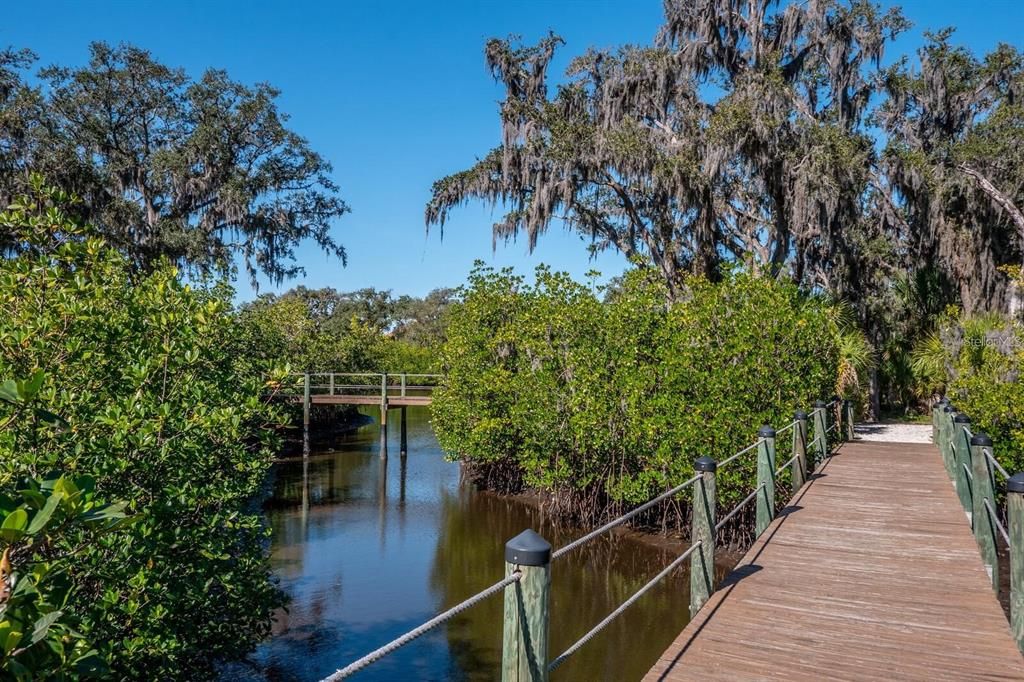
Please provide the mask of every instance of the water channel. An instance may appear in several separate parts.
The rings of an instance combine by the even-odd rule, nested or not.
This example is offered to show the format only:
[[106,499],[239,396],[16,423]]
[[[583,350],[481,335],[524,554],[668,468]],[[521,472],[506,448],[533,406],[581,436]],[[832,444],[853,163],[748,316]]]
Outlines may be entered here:
[[[276,465],[273,493],[265,508],[272,531],[272,565],[292,603],[278,615],[271,637],[250,657],[249,666],[233,669],[230,680],[318,680],[501,578],[505,540],[532,526],[558,547],[581,534],[581,529],[555,528],[529,503],[473,490],[460,482],[459,465],[446,461],[429,425],[429,408],[409,408],[409,454],[404,460],[398,456],[398,419],[391,419],[391,457],[382,462],[376,422],[338,439],[331,449],[284,460]],[[551,654],[556,656],[651,578],[681,551],[681,547],[618,535],[555,562],[552,574]],[[552,681],[625,682],[640,679],[688,620],[688,576],[681,570],[666,579],[554,673]],[[364,681],[445,680],[494,680],[500,677],[502,602],[500,595],[477,606],[351,678]]]

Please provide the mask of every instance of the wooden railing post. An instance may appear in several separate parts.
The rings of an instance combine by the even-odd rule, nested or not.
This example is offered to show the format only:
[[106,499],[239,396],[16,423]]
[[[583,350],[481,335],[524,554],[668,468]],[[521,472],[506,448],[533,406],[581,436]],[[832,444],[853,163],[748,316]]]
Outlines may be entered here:
[[793,453],[796,458],[792,468],[792,484],[794,495],[801,488],[808,478],[807,449],[808,423],[808,416],[805,411],[797,410],[794,415],[795,425],[793,431]]
[[985,448],[991,449],[993,441],[985,434],[980,432],[973,435],[970,441],[970,452],[972,476],[972,522],[975,538],[978,544],[984,564],[989,573],[993,588],[998,593],[998,564],[996,538],[996,530],[985,504],[986,498],[995,510],[996,509],[992,473],[984,453]]
[[1010,620],[1011,630],[1021,652],[1024,653],[1024,473],[1016,473],[1007,481],[1007,498],[1010,546]]
[[952,451],[953,418],[956,410],[952,404],[947,403],[942,409],[940,417],[940,448],[944,465],[951,480],[953,476]]
[[827,428],[827,409],[825,401],[818,401],[814,402],[813,420],[814,436],[813,440],[815,457],[814,468],[817,468],[826,458],[828,453]]
[[507,542],[505,548],[506,578],[518,570],[522,575],[520,580],[505,588],[502,665],[502,682],[546,682],[548,675],[549,606],[551,545],[537,533],[529,528]]
[[407,374],[403,372],[401,375],[401,389],[400,393],[401,397],[406,397],[407,378]]
[[759,492],[756,498],[756,536],[760,536],[773,521],[775,514],[775,486],[776,432],[771,426],[765,425],[759,429],[758,434],[760,439],[757,452],[757,483]]
[[953,476],[958,497],[962,506],[968,513],[972,512],[973,506],[971,498],[970,480],[968,476],[968,470],[971,465],[969,439],[965,430],[971,423],[971,419],[965,414],[958,412],[954,418],[952,442],[953,462],[954,469]]
[[716,531],[716,478],[717,462],[712,458],[704,455],[694,462],[695,473],[700,475],[693,487],[693,511],[691,531],[691,546],[699,542],[701,547],[690,555],[690,575],[691,579],[690,600],[690,617],[694,617],[714,591],[714,562]]
[[846,441],[852,441],[855,439],[853,402],[847,399],[843,401],[843,406],[846,434]]
[[949,402],[948,398],[944,397],[932,405],[932,442],[939,446],[940,422],[943,413],[943,409]]

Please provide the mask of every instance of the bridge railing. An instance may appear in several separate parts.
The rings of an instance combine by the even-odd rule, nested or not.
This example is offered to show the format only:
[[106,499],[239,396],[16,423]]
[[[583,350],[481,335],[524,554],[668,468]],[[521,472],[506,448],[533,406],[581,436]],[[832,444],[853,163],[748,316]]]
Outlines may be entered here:
[[[808,472],[822,465],[840,441],[853,438],[852,406],[836,398],[829,402],[816,402],[811,412],[797,411],[793,420],[777,431],[768,425],[760,428],[756,441],[720,462],[704,456],[694,461],[695,476],[554,551],[546,539],[529,529],[505,543],[506,577],[324,679],[329,682],[345,679],[482,601],[504,591],[502,682],[541,682],[668,575],[689,559],[691,582],[690,614],[695,615],[715,591],[714,552],[719,531],[749,504],[756,501],[756,536],[763,534],[779,511],[775,493],[788,471],[788,486],[795,495],[809,478]],[[550,659],[548,648],[551,563],[648,510],[687,491],[692,495],[691,543],[689,547],[562,653]],[[754,490],[717,522],[716,471],[756,451],[757,460],[757,482]],[[791,430],[791,458],[777,466],[776,441],[779,435]]]
[[1010,626],[1019,649],[1024,653],[1024,473],[1009,474],[996,458],[994,442],[987,434],[971,430],[971,419],[944,398],[933,405],[932,415],[933,437],[971,526],[994,591],[998,597],[1002,588],[1000,576],[1000,547],[1005,547],[1008,555],[1009,581]]
[[291,375],[295,378],[295,382],[281,393],[288,395],[347,395],[392,397],[404,397],[416,395],[428,395],[439,385],[442,375],[427,373],[371,373],[347,372],[311,372]]

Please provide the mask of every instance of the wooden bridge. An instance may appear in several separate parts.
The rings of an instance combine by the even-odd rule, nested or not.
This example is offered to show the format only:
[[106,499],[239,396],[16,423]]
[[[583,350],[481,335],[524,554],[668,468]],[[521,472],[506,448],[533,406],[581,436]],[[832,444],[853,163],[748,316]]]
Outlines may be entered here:
[[[644,678],[645,682],[685,680],[1024,680],[1024,472],[1010,476],[996,459],[992,439],[970,430],[970,420],[946,402],[938,403],[933,418],[933,445],[855,441],[850,403],[837,399],[816,402],[810,412],[799,410],[782,428],[760,427],[754,443],[718,461],[706,455],[695,460],[694,476],[556,550],[530,529],[505,543],[506,577],[325,678],[325,682],[345,679],[486,599],[504,595],[502,682],[546,682],[566,660],[584,650],[594,637],[674,570],[689,562],[691,620]],[[553,657],[548,650],[552,564],[647,510],[687,495],[692,516],[689,547],[563,652]],[[714,582],[717,537],[749,504],[754,506],[756,542],[722,584]],[[725,514],[718,514],[717,471],[756,456],[755,488]],[[999,601],[1000,594],[1009,598],[1009,621]]]
[[417,373],[351,373],[329,372],[325,373],[306,373],[295,376],[302,382],[283,393],[289,399],[303,402],[303,418],[304,440],[308,446],[311,407],[315,405],[356,405],[379,406],[380,412],[381,456],[386,458],[388,437],[387,432],[388,413],[393,408],[400,409],[400,455],[407,455],[407,421],[406,406],[429,406],[441,375]]
[[1024,663],[983,563],[970,524],[935,445],[854,441],[843,445],[792,499],[651,670],[644,680],[903,680],[1024,680]]

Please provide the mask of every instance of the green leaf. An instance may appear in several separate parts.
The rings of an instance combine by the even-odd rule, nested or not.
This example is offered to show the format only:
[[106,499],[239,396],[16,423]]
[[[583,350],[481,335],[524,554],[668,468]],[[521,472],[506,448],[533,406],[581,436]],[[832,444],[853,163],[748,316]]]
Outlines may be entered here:
[[28,535],[33,535],[39,532],[48,523],[54,512],[58,507],[63,495],[60,493],[53,493],[46,501],[45,505],[33,517],[27,529]]
[[91,509],[80,516],[81,520],[88,522],[95,521],[124,518],[126,514],[124,510],[127,504],[123,502],[104,505]]
[[0,386],[0,400],[14,404],[19,404],[21,401],[18,389],[17,384],[14,380],[5,380]]
[[41,368],[34,373],[30,379],[23,383],[20,391],[22,400],[27,401],[32,399],[37,395],[43,384],[45,377],[45,373]]
[[28,520],[27,512],[23,509],[19,508],[7,515],[2,525],[0,525],[0,539],[10,543],[18,542],[24,535]]
[[42,640],[46,635],[51,625],[59,619],[63,615],[63,611],[57,610],[44,615],[35,622],[31,639],[31,643],[34,644]]

